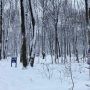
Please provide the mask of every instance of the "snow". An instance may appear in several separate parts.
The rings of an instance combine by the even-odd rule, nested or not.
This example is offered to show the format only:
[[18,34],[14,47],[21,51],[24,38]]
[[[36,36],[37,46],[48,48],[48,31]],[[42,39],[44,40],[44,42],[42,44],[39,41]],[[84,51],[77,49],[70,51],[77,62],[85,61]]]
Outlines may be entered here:
[[[16,69],[13,63],[13,67],[11,67],[10,58],[11,60],[10,56],[7,60],[4,60],[0,61],[0,90],[72,90],[72,86],[70,75],[67,70],[69,69],[65,69],[65,65],[61,64],[55,65],[50,64],[49,62],[49,64],[45,63],[47,64],[41,63],[42,64],[38,63],[35,63],[34,67],[32,69],[29,65],[27,68],[28,69],[23,69],[21,64],[19,62],[19,57],[18,60],[18,64]],[[89,76],[88,77],[89,72],[88,74],[88,70],[89,69],[85,68],[89,66],[87,64],[79,63],[80,64],[76,63],[73,63],[72,66],[72,71],[74,83],[75,85],[74,84],[74,88],[73,90],[90,90],[90,87],[86,86],[86,84],[90,83]]]
[[4,7],[4,11],[6,12],[10,7],[10,3],[6,3]]

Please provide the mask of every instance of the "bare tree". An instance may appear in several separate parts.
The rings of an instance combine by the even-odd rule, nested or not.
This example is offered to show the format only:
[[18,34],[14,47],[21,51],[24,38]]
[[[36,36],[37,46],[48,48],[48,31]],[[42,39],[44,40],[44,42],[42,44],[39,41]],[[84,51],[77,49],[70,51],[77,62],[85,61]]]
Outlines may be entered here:
[[0,61],[2,57],[1,57],[2,45],[2,0],[0,0]]
[[85,4],[86,16],[86,22],[88,25],[89,20],[88,22],[88,16],[89,18],[88,14],[89,16],[88,9],[88,0],[85,0]]
[[22,41],[21,39],[22,43],[21,52],[20,60],[23,64],[24,68],[25,67],[27,66],[27,62],[26,49],[26,38],[25,34],[26,36],[25,29],[25,22],[24,9],[23,0],[20,0],[21,10],[21,29]]
[[29,8],[31,19],[32,26],[33,28],[32,27],[33,31],[32,34],[33,32],[32,42],[31,40],[31,45],[29,53],[30,57],[29,59],[31,67],[33,67],[35,56],[35,51],[36,41],[35,28],[35,20],[33,12],[32,4],[31,0],[29,0]]

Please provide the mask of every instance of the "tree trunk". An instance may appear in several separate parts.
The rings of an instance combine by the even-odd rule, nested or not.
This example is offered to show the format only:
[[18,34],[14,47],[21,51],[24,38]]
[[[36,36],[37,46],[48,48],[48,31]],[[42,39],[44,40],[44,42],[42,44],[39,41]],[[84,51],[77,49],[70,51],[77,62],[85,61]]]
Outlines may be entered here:
[[89,23],[88,18],[88,0],[85,0],[85,4],[86,14],[86,23],[88,24]]
[[33,67],[35,57],[35,53],[34,48],[35,50],[35,43],[36,45],[35,40],[36,42],[35,38],[35,34],[34,36],[35,30],[34,32],[35,28],[35,19],[33,14],[32,3],[31,5],[31,0],[29,0],[29,10],[31,15],[31,19],[33,30],[33,31],[32,44],[29,51],[30,51],[30,55],[29,53],[30,57],[30,59],[29,59],[31,67]]
[[33,29],[33,36],[34,38],[34,33],[35,21],[32,8],[31,0],[29,0],[29,9],[31,14],[31,18]]
[[0,61],[2,57],[1,58],[2,46],[2,0],[1,0],[0,5]]
[[26,42],[25,29],[25,22],[24,9],[23,0],[20,0],[21,10],[21,29],[22,41],[21,53],[20,60],[23,64],[24,68],[25,67],[27,66],[27,62],[26,51]]

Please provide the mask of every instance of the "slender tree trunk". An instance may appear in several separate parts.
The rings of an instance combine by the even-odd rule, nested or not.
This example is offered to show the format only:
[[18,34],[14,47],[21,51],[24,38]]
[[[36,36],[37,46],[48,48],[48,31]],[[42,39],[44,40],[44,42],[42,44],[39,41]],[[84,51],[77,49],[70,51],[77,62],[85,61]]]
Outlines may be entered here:
[[29,0],[29,9],[31,14],[31,18],[33,29],[33,39],[34,37],[34,31],[35,25],[35,21],[32,8],[31,0]]
[[57,33],[57,29],[58,17],[56,21],[55,19],[55,63],[57,63],[58,55],[58,40]]
[[31,17],[31,21],[33,29],[33,35],[32,40],[32,44],[30,48],[30,55],[29,53],[30,57],[30,61],[29,59],[31,67],[33,67],[35,56],[35,50],[34,52],[35,46],[35,40],[36,42],[35,38],[35,34],[34,36],[35,30],[34,32],[35,28],[35,20],[33,12],[31,0],[29,0],[29,9]]
[[88,25],[89,20],[88,22],[88,0],[85,0],[85,4],[86,14],[86,22]]
[[0,61],[2,57],[1,58],[2,46],[2,0],[0,2]]

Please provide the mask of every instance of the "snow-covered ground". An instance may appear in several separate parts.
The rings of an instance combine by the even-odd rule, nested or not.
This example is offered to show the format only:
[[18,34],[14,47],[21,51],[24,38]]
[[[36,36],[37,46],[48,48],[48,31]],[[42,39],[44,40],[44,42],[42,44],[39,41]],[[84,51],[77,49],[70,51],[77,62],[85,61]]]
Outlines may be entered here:
[[[71,90],[72,84],[69,71],[67,67],[68,67],[68,65],[64,66],[66,65],[57,64],[59,65],[45,64],[38,64],[36,63],[33,68],[29,67],[26,68],[28,69],[22,69],[22,65],[19,63],[19,59],[18,58],[18,63],[17,68],[14,67],[14,63],[12,68],[11,66],[10,59],[10,58],[6,59],[8,60],[4,60],[0,61],[0,90]],[[88,66],[85,64],[81,63],[79,64],[76,63],[72,64],[72,71],[74,83],[74,89],[72,90],[90,90],[90,87],[86,86],[86,84],[90,82],[89,80],[88,69],[86,67]]]

